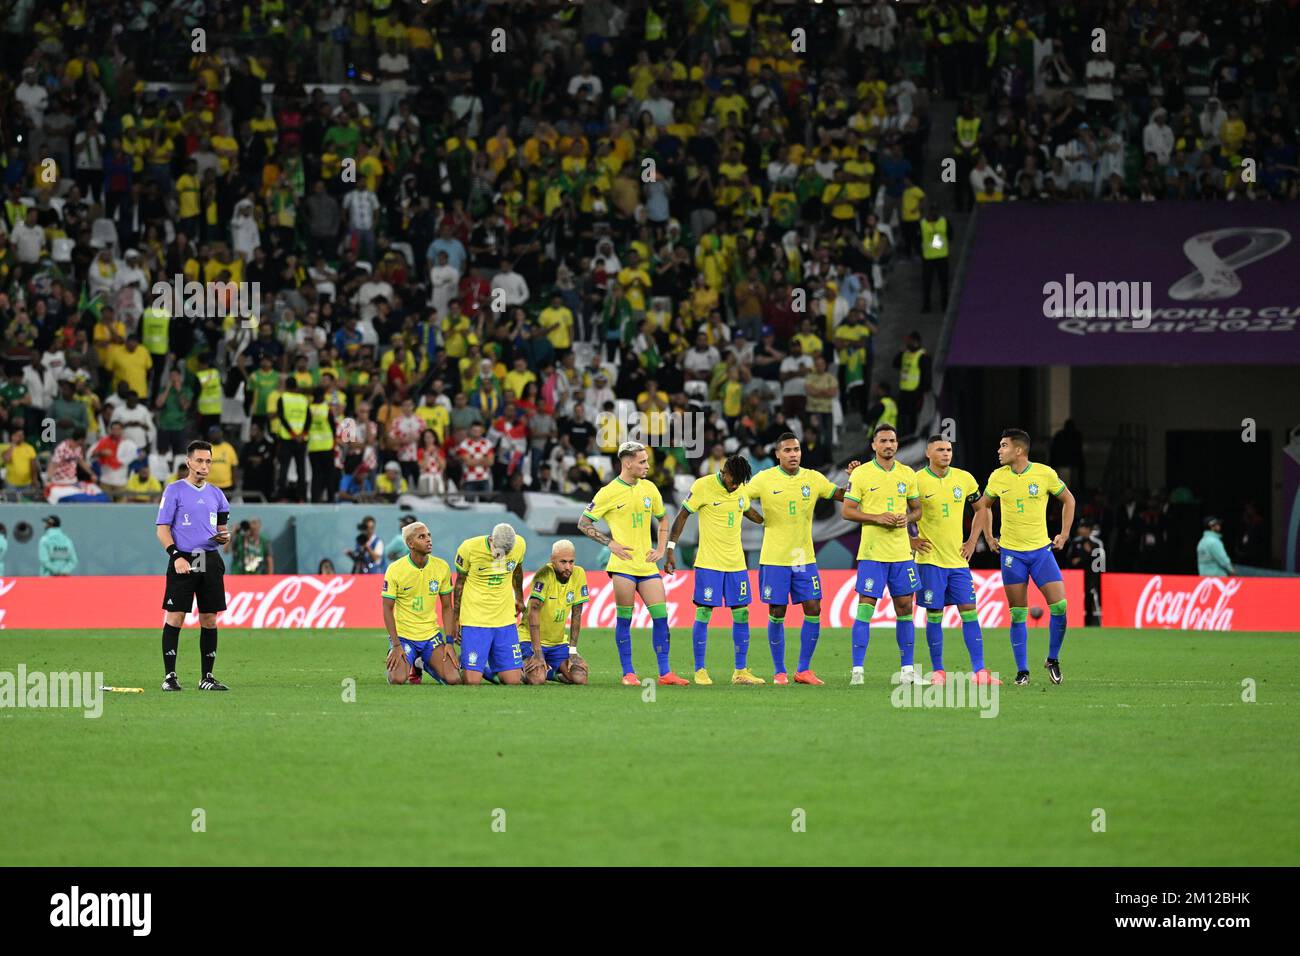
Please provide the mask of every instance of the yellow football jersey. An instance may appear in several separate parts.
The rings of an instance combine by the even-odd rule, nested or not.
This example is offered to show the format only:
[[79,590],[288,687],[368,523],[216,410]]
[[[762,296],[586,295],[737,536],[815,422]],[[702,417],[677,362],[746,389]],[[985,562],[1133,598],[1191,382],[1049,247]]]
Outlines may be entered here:
[[1000,547],[1021,551],[1035,550],[1047,546],[1051,540],[1047,531],[1046,514],[1048,495],[1057,495],[1065,488],[1065,484],[1053,469],[1040,463],[1030,462],[1022,473],[1016,474],[1010,466],[1002,466],[993,472],[984,491],[986,497],[999,499],[1001,503]]
[[517,536],[514,546],[504,558],[493,559],[489,536],[478,536],[464,540],[457,551],[455,561],[457,573],[468,576],[462,595],[459,620],[460,625],[491,627],[512,626],[517,622],[514,597],[513,573],[522,563],[527,548],[523,536]]
[[[561,583],[552,564],[548,563],[533,577],[529,598],[530,612],[533,602],[540,604],[539,625],[541,642],[544,647],[567,644],[566,625],[570,619],[571,609],[587,602],[590,596],[584,568],[576,565],[567,581]],[[518,626],[521,643],[532,643],[526,613]]]
[[657,486],[645,479],[638,479],[635,484],[630,484],[617,477],[600,490],[584,512],[592,521],[604,519],[610,530],[612,539],[630,550],[633,557],[628,561],[612,554],[606,570],[611,573],[618,572],[640,576],[659,574],[659,568],[647,560],[645,555],[653,549],[651,530],[651,521],[661,519],[665,513],[662,497]]
[[[915,471],[895,459],[891,468],[886,470],[874,459],[852,471],[846,499],[858,502],[861,510],[866,514],[906,513],[909,500],[918,498]],[[912,555],[906,526],[891,528],[865,523],[862,527],[857,559],[890,562],[911,561]]]
[[423,567],[418,567],[409,554],[388,566],[385,571],[382,598],[393,601],[394,615],[398,636],[416,641],[423,641],[442,633],[436,611],[440,602],[438,596],[452,592],[451,570],[446,561],[430,554]]
[[833,497],[837,487],[819,471],[801,468],[792,475],[777,465],[758,472],[746,486],[752,502],[760,505],[763,515],[763,539],[759,564],[779,566],[800,566],[815,563],[815,552],[812,537],[813,510],[817,501]]
[[976,500],[979,495],[978,483],[971,474],[951,466],[941,478],[927,467],[916,473],[917,487],[921,497],[922,515],[918,523],[919,535],[931,543],[930,551],[915,554],[915,562],[943,568],[967,567],[967,562],[961,556],[960,549],[964,539],[963,519],[966,502]]
[[699,542],[694,567],[722,571],[741,571],[747,569],[741,540],[743,516],[750,503],[746,486],[742,485],[732,492],[728,492],[719,472],[696,479],[682,505],[688,512],[699,517]]

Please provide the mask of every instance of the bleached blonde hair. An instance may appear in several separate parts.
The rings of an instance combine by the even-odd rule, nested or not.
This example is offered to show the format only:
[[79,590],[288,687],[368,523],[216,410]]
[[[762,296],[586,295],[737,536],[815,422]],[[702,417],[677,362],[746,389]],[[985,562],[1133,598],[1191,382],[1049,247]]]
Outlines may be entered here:
[[573,552],[576,556],[576,548],[573,542],[568,539],[560,539],[555,542],[552,547],[551,552],[552,557],[561,552]]
[[639,442],[629,440],[620,444],[617,453],[617,457],[621,460],[627,457],[631,457],[645,450],[646,446]]
[[415,537],[422,531],[430,531],[424,522],[415,521],[408,524],[402,528],[401,535],[403,541],[410,550]]
[[514,546],[516,539],[515,529],[509,524],[504,522],[498,524],[493,528],[490,536],[491,550],[493,558],[500,558],[510,553]]

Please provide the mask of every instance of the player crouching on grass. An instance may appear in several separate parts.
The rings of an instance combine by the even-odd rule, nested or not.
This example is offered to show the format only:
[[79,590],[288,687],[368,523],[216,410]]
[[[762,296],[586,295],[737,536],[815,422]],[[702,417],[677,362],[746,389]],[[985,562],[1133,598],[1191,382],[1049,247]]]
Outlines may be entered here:
[[461,661],[465,684],[477,687],[485,678],[487,668],[501,684],[516,685],[522,682],[522,655],[519,645],[517,621],[525,606],[522,595],[522,565],[526,548],[525,542],[508,523],[499,523],[488,536],[473,536],[460,544],[455,559],[457,573],[449,635],[461,643]]
[[387,675],[389,684],[422,683],[421,670],[439,684],[460,684],[461,676],[457,656],[439,624],[438,605],[444,622],[452,617],[452,598],[451,570],[446,561],[433,555],[431,534],[425,523],[409,522],[402,530],[402,537],[410,552],[385,570],[382,598],[383,617],[390,645],[387,661]]
[[[579,685],[588,683],[588,666],[577,650],[581,626],[582,605],[590,599],[585,570],[576,564],[576,549],[571,541],[565,539],[553,543],[550,560],[534,575],[525,619],[519,625],[519,643],[524,661],[524,679],[526,684],[539,685],[549,680]],[[565,636],[565,617],[570,620],[567,642]]]
[[[1000,554],[1003,586],[1011,614],[1010,636],[1018,670],[1014,684],[1027,685],[1030,681],[1028,666],[1028,582],[1031,577],[1050,606],[1049,651],[1044,665],[1053,684],[1061,684],[1062,678],[1058,656],[1066,634],[1067,602],[1061,571],[1051,551],[1062,549],[1069,539],[1075,515],[1075,498],[1052,467],[1029,461],[1030,435],[1021,429],[1006,429],[1002,434],[997,451],[1001,467],[993,472],[976,506],[977,512],[989,510],[995,501],[1001,501],[1000,539],[993,537],[991,512],[982,528],[990,550]],[[1046,517],[1048,496],[1058,497],[1062,503],[1061,531],[1053,539],[1048,535]]]
[[713,608],[725,605],[731,610],[735,653],[732,683],[739,685],[765,684],[764,680],[751,672],[747,664],[750,636],[748,607],[752,599],[742,540],[743,518],[762,524],[764,518],[750,504],[745,485],[751,476],[751,467],[747,459],[738,454],[727,458],[719,472],[698,478],[693,484],[672,526],[664,569],[669,575],[675,572],[675,545],[692,513],[699,516],[699,547],[696,555],[693,599],[697,609],[693,629],[695,683],[701,685],[714,684],[705,666],[709,623]]

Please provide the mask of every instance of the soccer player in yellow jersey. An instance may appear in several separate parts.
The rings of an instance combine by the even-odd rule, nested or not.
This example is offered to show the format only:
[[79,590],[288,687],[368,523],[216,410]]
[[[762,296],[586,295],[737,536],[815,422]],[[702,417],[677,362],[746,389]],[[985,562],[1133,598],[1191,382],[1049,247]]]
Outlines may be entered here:
[[902,683],[925,683],[913,672],[914,641],[913,596],[920,583],[910,546],[908,524],[920,519],[921,509],[914,470],[896,460],[898,437],[892,425],[879,425],[872,438],[873,460],[853,470],[844,500],[843,517],[863,525],[859,547],[856,588],[859,598],[852,630],[852,661],[851,684],[863,684],[865,656],[869,641],[869,627],[876,603],[888,587],[897,617],[896,638],[900,653]]
[[[579,519],[578,527],[583,534],[610,549],[611,557],[606,569],[610,575],[617,608],[615,639],[623,672],[622,684],[629,686],[640,685],[632,664],[631,624],[636,596],[640,595],[652,620],[652,640],[658,664],[660,685],[685,685],[690,683],[671,671],[669,660],[670,638],[665,600],[666,594],[657,564],[665,552],[669,529],[661,494],[658,488],[645,477],[649,469],[647,448],[639,442],[625,441],[618,448],[620,475],[600,490]],[[650,520],[658,522],[657,545],[650,547]],[[593,523],[603,518],[610,529],[610,536],[600,532]]]
[[920,575],[920,605],[926,609],[926,635],[933,671],[929,678],[934,685],[947,683],[943,661],[943,612],[946,605],[956,605],[961,617],[963,637],[970,656],[975,684],[1002,684],[985,669],[982,635],[975,602],[975,590],[968,563],[980,537],[983,517],[988,515],[987,511],[977,512],[968,537],[963,541],[963,528],[966,503],[979,500],[979,485],[970,473],[952,466],[952,444],[940,435],[931,435],[926,444],[927,466],[917,473],[917,487],[921,497],[922,516],[917,523],[918,534],[911,539]]
[[[1075,498],[1052,468],[1029,460],[1030,436],[1021,429],[1005,429],[999,441],[998,456],[1001,467],[993,472],[975,509],[988,515],[981,528],[992,551],[1000,554],[1002,578],[1011,616],[1010,635],[1018,669],[1015,684],[1029,684],[1028,655],[1028,582],[1031,577],[1049,604],[1049,653],[1044,665],[1053,684],[1062,682],[1058,655],[1066,633],[1067,602],[1061,572],[1051,551],[1063,549],[1070,536],[1075,514]],[[1062,500],[1061,532],[1049,539],[1046,517],[1048,495]],[[1000,501],[1001,522],[1000,537],[993,537],[991,509],[994,501]]]
[[[590,599],[585,569],[576,564],[576,549],[571,541],[563,539],[553,544],[550,559],[534,576],[531,586],[527,612],[519,627],[521,652],[525,662],[525,683],[539,684],[549,680],[574,684],[587,684],[587,665],[577,651],[581,625],[582,606]],[[565,618],[569,618],[569,632],[566,640]]]
[[439,625],[437,609],[440,603],[442,621],[450,621],[452,613],[451,569],[445,560],[432,555],[431,533],[423,522],[412,522],[403,528],[402,537],[411,553],[386,568],[382,595],[383,617],[391,647],[387,661],[389,683],[421,683],[420,667],[440,684],[457,684],[461,683],[458,658]]
[[[819,499],[843,500],[846,493],[818,471],[801,468],[801,445],[794,433],[786,432],[777,439],[775,450],[777,465],[759,472],[746,485],[752,504],[760,506],[764,527],[759,574],[759,591],[762,601],[769,605],[768,639],[775,670],[774,684],[789,685],[785,662],[784,619],[789,601],[801,603],[805,618],[801,629],[799,662],[794,682],[813,686],[825,683],[811,670],[811,661],[820,635],[821,585],[812,538],[813,510]],[[845,469],[851,474],[859,463],[854,460]]]
[[733,637],[735,648],[732,684],[751,685],[766,683],[748,669],[747,660],[750,638],[748,607],[752,599],[742,540],[742,527],[745,517],[761,525],[762,517],[751,507],[745,484],[752,474],[748,460],[738,454],[727,457],[720,471],[698,478],[693,484],[673,524],[670,534],[665,571],[672,575],[676,564],[676,544],[692,513],[699,517],[699,546],[695,560],[694,597],[696,612],[693,633],[696,684],[709,685],[713,683],[706,669],[708,627],[713,608],[724,605],[731,609]]
[[454,588],[453,611],[449,632],[461,645],[461,661],[466,685],[477,685],[485,679],[498,678],[500,683],[513,685],[522,683],[522,656],[518,641],[517,620],[524,607],[522,592],[522,566],[526,545],[509,523],[499,523],[489,535],[466,539],[458,548],[455,558],[457,576]]

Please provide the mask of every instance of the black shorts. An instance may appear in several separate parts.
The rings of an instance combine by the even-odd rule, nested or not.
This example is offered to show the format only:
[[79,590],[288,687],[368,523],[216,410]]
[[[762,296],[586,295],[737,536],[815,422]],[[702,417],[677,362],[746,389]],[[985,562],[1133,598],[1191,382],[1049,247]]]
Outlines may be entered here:
[[[166,573],[166,587],[162,609],[168,611],[191,612],[196,598],[199,613],[215,613],[226,609],[224,582],[225,565],[219,550],[206,550],[204,554],[204,570],[180,574],[176,572],[173,559],[169,558]],[[196,556],[182,553],[193,565],[196,561]]]

